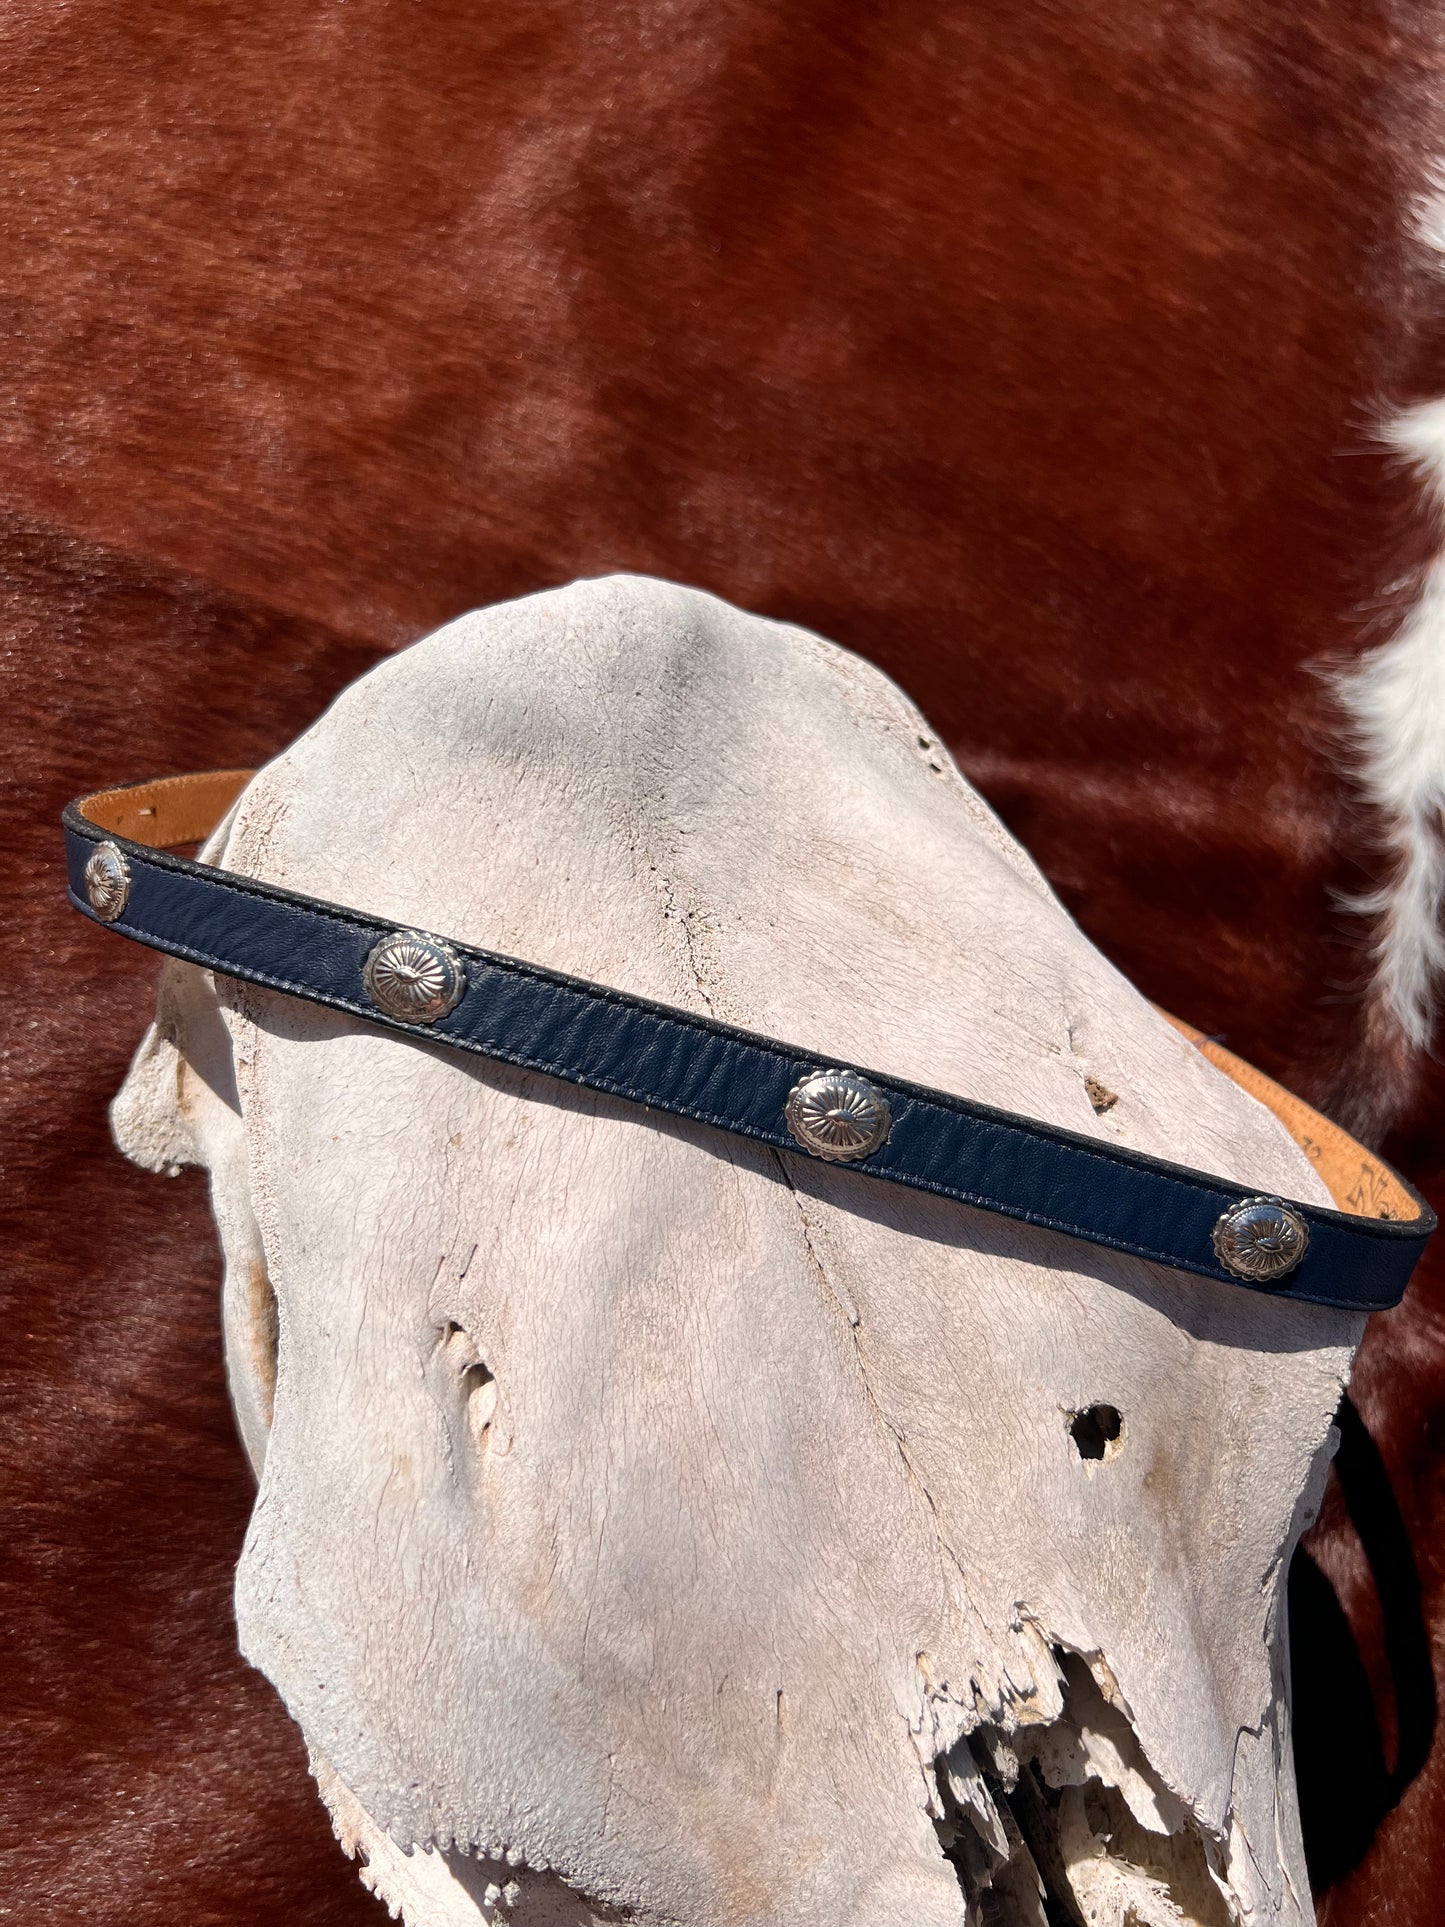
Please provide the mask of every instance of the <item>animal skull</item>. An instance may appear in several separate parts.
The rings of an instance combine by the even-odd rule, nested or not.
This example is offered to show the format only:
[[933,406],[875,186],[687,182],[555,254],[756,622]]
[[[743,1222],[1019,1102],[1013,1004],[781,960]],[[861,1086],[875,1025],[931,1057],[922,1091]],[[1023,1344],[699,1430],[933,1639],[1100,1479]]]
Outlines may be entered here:
[[[1282,1599],[1289,1555],[1316,1502],[1359,1319],[1215,1284],[381,1031],[334,1013],[168,962],[157,1017],[113,1113],[121,1146],[150,1167],[207,1166],[225,1252],[227,1369],[260,1487],[236,1582],[241,1645],[300,1722],[341,1841],[412,1927],[512,1919],[521,1927],[929,1927],[1309,1920],[1287,1732]],[[813,1049],[1305,1199],[1329,1198],[1274,1119],[1214,1070],[1093,950],[900,693],[876,670],[813,636],[663,583],[616,577],[470,615],[375,669],[254,781],[208,854],[242,872],[706,1013]]]

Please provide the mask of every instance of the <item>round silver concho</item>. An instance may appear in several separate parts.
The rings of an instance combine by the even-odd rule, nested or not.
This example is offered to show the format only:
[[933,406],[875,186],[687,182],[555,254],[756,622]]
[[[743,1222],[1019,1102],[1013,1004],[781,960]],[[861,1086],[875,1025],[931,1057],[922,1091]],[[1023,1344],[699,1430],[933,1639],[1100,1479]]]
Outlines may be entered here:
[[417,932],[398,932],[380,941],[368,955],[362,976],[369,999],[389,1017],[413,1024],[431,1024],[452,1011],[466,987],[466,979],[455,953],[442,940]]
[[1298,1266],[1309,1244],[1309,1228],[1301,1214],[1277,1198],[1251,1197],[1231,1205],[1216,1222],[1212,1235],[1215,1252],[1223,1267],[1237,1277],[1253,1281],[1271,1281],[1282,1277]]
[[853,1161],[868,1156],[886,1142],[891,1126],[891,1112],[885,1097],[866,1078],[850,1070],[822,1070],[805,1077],[793,1088],[785,1105],[785,1118],[790,1133],[806,1150],[827,1161]]
[[84,880],[87,899],[96,916],[107,923],[121,916],[128,900],[131,885],[130,868],[124,853],[112,842],[103,842],[96,847],[85,865]]

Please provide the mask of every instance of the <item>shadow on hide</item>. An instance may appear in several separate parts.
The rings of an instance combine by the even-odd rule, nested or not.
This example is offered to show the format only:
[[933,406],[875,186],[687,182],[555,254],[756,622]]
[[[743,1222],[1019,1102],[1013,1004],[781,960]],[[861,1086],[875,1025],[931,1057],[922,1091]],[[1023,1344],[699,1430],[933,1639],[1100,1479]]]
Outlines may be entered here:
[[1382,1457],[1355,1407],[1346,1395],[1336,1416],[1341,1442],[1332,1468],[1360,1542],[1379,1603],[1398,1734],[1395,1765],[1389,1766],[1379,1713],[1359,1644],[1331,1582],[1305,1549],[1297,1548],[1290,1568],[1288,1597],[1294,1750],[1303,1838],[1312,1883],[1317,1894],[1354,1869],[1365,1856],[1380,1824],[1427,1762],[1437,1723],[1437,1700],[1417,1567]]

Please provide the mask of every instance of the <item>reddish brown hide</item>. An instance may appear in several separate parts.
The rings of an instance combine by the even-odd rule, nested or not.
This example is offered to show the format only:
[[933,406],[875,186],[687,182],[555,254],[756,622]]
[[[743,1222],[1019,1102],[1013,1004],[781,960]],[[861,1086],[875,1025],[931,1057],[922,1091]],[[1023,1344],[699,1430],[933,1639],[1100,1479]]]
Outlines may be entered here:
[[[1375,866],[1367,822],[1330,764],[1329,708],[1307,665],[1387,632],[1381,585],[1406,582],[1423,543],[1411,486],[1369,442],[1379,406],[1436,390],[1436,301],[1400,237],[1433,144],[1433,13],[1349,3],[1247,10],[1220,0],[1111,0],[1104,8],[687,0],[644,5],[356,0],[315,4],[14,3],[0,22],[5,207],[3,409],[7,627],[7,957],[16,1016],[3,1101],[9,1265],[0,1892],[24,1923],[362,1922],[377,1913],[332,1845],[282,1710],[235,1656],[226,1591],[250,1496],[221,1388],[214,1246],[200,1183],[144,1178],[107,1147],[102,1111],[145,1020],[155,968],[61,907],[54,812],[78,788],[174,768],[248,761],[278,747],[370,659],[467,606],[609,568],[649,569],[810,624],[876,659],[915,696],[1102,945],[1149,991],[1364,1127],[1408,1120],[1396,1151],[1440,1199],[1440,1105],[1361,999],[1362,936],[1331,904]],[[1337,1492],[1314,1541],[1318,1583],[1295,1587],[1302,1717],[1355,1665],[1355,1723],[1303,1760],[1328,1922],[1429,1922],[1445,1879],[1445,1750],[1433,1744],[1427,1632],[1445,1625],[1438,1440],[1445,1378],[1445,1253],[1399,1311],[1371,1327],[1354,1394],[1380,1460],[1355,1487],[1368,1538],[1382,1492],[1401,1516],[1381,1583]],[[1377,1718],[1402,1741],[1363,1772]]]

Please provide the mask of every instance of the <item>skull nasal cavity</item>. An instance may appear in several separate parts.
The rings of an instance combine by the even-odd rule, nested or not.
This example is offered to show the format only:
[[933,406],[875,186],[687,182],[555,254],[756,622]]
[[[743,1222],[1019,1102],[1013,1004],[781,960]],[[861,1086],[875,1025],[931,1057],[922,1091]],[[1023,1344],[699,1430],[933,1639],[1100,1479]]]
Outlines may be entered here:
[[1101,1460],[1106,1456],[1107,1448],[1122,1436],[1122,1419],[1118,1410],[1111,1405],[1098,1404],[1075,1413],[1070,1422],[1069,1430],[1080,1457],[1086,1460]]

